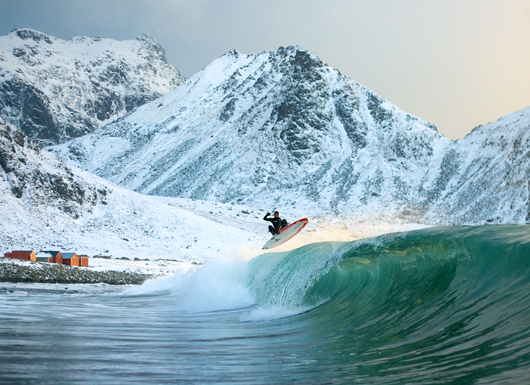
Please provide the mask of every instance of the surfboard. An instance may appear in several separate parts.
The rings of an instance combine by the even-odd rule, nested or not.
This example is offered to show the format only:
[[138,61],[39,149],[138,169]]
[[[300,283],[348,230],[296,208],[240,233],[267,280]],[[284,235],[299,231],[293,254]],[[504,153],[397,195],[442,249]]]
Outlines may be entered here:
[[275,235],[264,245],[262,249],[270,249],[278,246],[286,242],[295,236],[306,226],[308,222],[308,218],[303,218],[287,226],[280,230],[280,233]]

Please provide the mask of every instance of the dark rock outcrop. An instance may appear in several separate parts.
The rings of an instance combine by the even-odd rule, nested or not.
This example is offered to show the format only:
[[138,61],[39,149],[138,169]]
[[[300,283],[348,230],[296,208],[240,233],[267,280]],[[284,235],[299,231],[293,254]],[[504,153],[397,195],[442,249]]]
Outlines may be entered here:
[[[36,142],[26,136],[0,117],[0,181],[5,181],[12,195],[33,205],[54,206],[76,219],[83,210],[89,209],[99,202],[104,202],[107,192],[105,188],[89,184],[75,176],[69,167],[51,154],[41,149]],[[50,167],[43,167],[42,159],[46,159]]]

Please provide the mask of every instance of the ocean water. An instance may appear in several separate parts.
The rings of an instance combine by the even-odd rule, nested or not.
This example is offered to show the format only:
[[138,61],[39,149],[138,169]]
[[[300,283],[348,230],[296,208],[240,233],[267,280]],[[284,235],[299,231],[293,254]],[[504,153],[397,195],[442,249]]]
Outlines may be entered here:
[[219,383],[270,384],[286,383],[365,384],[519,384],[530,383],[530,227],[523,225],[491,225],[476,227],[458,226],[431,228],[347,243],[316,243],[288,252],[262,255],[250,261],[218,261],[170,278],[147,282],[143,286],[123,289],[100,285],[41,286],[17,285],[0,295],[0,383],[68,384],[73,383]]

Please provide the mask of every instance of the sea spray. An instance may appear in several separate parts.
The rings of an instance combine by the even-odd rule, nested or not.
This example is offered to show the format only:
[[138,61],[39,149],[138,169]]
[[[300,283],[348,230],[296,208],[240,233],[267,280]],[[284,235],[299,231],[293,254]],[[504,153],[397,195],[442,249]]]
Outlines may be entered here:
[[203,312],[236,309],[251,306],[254,302],[253,298],[246,285],[247,271],[247,265],[245,259],[236,259],[223,259],[211,261],[201,266],[197,266],[185,271],[181,271],[170,277],[148,281],[139,287],[129,289],[125,294],[132,295],[146,295],[156,293],[170,293],[170,302],[173,310],[188,312]]

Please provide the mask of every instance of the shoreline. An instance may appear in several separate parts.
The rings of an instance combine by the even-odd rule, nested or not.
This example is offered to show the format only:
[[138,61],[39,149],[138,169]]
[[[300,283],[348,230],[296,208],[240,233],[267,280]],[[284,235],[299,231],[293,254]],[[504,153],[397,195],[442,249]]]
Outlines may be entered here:
[[7,263],[3,263],[0,269],[0,282],[9,283],[50,283],[73,284],[90,284],[103,283],[111,285],[139,285],[148,280],[159,276],[160,275],[136,272],[111,270],[95,271],[84,268],[74,267],[64,265],[40,263],[33,263],[28,265],[12,262]]

